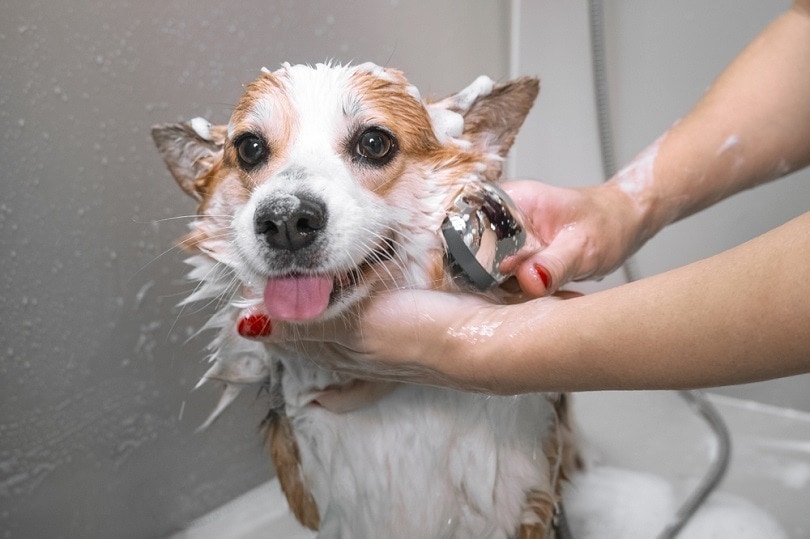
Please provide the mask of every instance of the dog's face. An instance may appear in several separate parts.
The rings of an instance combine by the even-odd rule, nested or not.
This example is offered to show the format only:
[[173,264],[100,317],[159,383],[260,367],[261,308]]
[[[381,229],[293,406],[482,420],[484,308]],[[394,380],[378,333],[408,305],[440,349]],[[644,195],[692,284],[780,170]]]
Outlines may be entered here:
[[[503,159],[538,92],[537,80],[524,78],[498,86],[483,77],[458,94],[432,104],[425,103],[400,72],[366,64],[355,66],[284,66],[273,73],[264,70],[259,78],[247,86],[227,126],[213,126],[201,118],[179,124],[156,126],[153,137],[175,179],[186,192],[199,201],[200,216],[186,242],[227,267],[226,277],[239,282],[242,295],[260,299],[272,319],[303,321],[337,315],[366,296],[378,285],[434,287],[445,286],[439,228],[450,200],[465,183],[499,178]],[[222,286],[234,293],[231,281]]]

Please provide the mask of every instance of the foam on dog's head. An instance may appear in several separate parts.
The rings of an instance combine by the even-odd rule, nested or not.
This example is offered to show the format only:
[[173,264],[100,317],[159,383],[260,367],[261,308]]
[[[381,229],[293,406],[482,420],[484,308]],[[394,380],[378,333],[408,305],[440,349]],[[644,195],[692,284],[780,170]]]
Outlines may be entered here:
[[478,99],[491,93],[495,82],[487,76],[480,76],[470,85],[458,93],[446,99],[428,106],[428,111],[430,115],[434,132],[439,140],[443,143],[450,141],[469,147],[469,141],[463,141],[461,138],[464,132],[464,116]]
[[201,138],[209,141],[213,140],[211,133],[211,123],[204,118],[200,117],[194,117],[189,123],[192,130]]

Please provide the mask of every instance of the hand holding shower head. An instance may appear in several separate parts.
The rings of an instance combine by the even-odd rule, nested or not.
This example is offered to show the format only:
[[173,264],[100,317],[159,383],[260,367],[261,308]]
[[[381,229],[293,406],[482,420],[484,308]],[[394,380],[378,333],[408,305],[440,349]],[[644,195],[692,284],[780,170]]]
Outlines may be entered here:
[[457,195],[448,211],[441,228],[446,247],[446,262],[455,281],[482,291],[488,290],[504,282],[510,276],[501,273],[500,266],[504,259],[518,252],[525,243],[526,235],[519,210],[504,191],[492,183],[467,184]]

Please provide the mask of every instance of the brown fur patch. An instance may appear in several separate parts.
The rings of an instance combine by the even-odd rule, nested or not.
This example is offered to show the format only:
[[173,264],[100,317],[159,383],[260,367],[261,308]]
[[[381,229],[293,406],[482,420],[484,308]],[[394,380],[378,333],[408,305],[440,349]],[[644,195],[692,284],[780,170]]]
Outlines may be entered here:
[[429,154],[439,149],[440,145],[433,132],[429,116],[423,103],[407,92],[408,83],[402,73],[396,70],[387,70],[385,78],[366,71],[357,71],[352,78],[352,84],[356,98],[347,111],[351,116],[361,116],[370,125],[386,126],[398,135],[400,149],[410,155]]
[[554,537],[554,518],[556,510],[556,501],[555,496],[548,492],[537,490],[532,490],[526,494],[526,511],[531,513],[536,516],[537,521],[523,523],[519,525],[516,535],[517,539],[550,539]]
[[289,418],[285,415],[275,414],[268,419],[266,440],[274,463],[279,481],[291,510],[300,523],[309,529],[318,530],[319,526],[319,514],[317,506],[303,479],[300,462],[300,455]]
[[[573,428],[569,403],[570,395],[561,393],[552,403],[555,413],[549,436],[543,449],[549,464],[551,487],[551,492],[533,490],[527,493],[524,511],[524,521],[519,526],[516,536],[521,539],[552,539],[556,536],[555,523],[558,504],[561,503],[564,483],[571,478],[574,473],[583,469],[584,464],[577,448],[575,434]],[[527,512],[530,516],[526,517]]]
[[585,468],[584,461],[578,449],[577,438],[573,418],[573,414],[570,404],[571,394],[563,393],[558,395],[555,405],[555,413],[558,421],[557,428],[557,434],[560,438],[559,446],[561,451],[561,455],[559,459],[561,463],[560,470],[560,482],[563,482],[571,478],[575,473],[580,472]]
[[230,125],[235,138],[244,133],[251,133],[262,136],[268,146],[270,157],[268,165],[260,167],[255,174],[246,172],[239,167],[236,149],[232,140],[225,144],[223,164],[237,172],[242,183],[250,191],[261,183],[263,178],[271,177],[275,171],[274,163],[283,163],[291,144],[292,134],[296,124],[296,115],[285,85],[285,75],[282,71],[275,73],[262,73],[260,77],[247,85],[244,93],[240,98],[232,115]]
[[[372,125],[385,128],[394,134],[397,139],[399,155],[380,171],[360,172],[363,177],[371,177],[370,186],[373,191],[384,197],[395,191],[406,170],[415,170],[421,166],[428,171],[441,170],[444,176],[458,180],[473,171],[483,157],[477,152],[469,152],[453,144],[441,145],[434,132],[429,114],[423,102],[407,92],[409,84],[400,71],[387,69],[384,76],[364,71],[357,71],[352,77],[355,99],[348,107],[347,114],[361,120],[364,125]],[[411,186],[417,192],[421,191],[421,186]]]

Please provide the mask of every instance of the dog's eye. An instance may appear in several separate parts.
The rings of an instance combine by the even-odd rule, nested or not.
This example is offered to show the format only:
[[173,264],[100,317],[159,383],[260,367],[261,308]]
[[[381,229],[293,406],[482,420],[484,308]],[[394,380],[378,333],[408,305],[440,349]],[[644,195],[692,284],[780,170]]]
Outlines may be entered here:
[[248,169],[254,167],[266,159],[268,152],[266,143],[258,136],[251,134],[247,134],[238,138],[235,143],[239,160],[243,167]]
[[383,165],[392,158],[395,151],[395,142],[392,136],[383,130],[376,128],[371,128],[362,133],[358,140],[355,151],[358,157],[379,166]]

